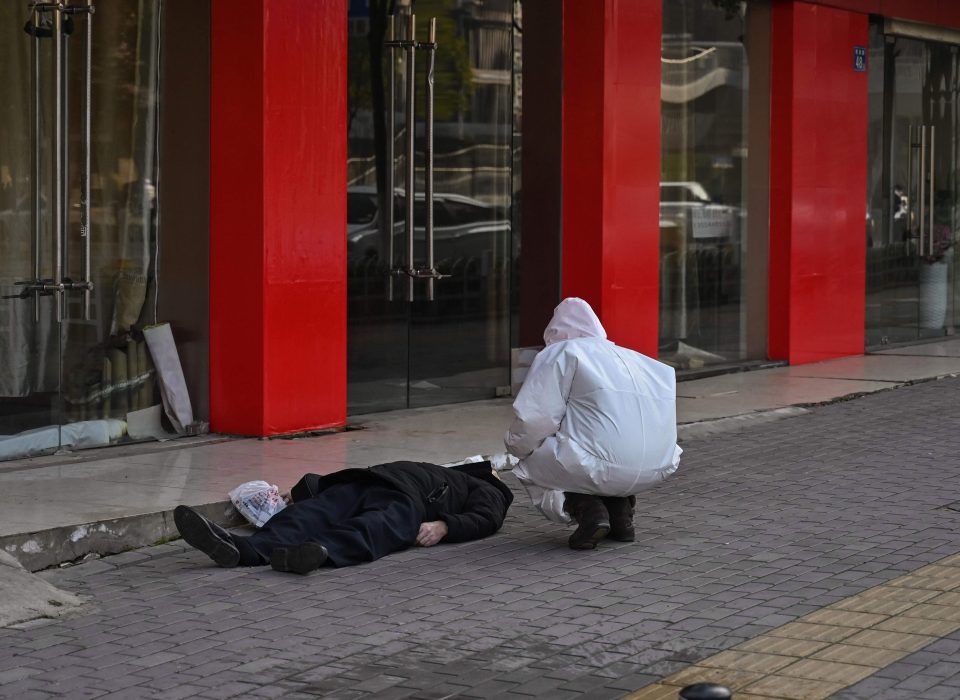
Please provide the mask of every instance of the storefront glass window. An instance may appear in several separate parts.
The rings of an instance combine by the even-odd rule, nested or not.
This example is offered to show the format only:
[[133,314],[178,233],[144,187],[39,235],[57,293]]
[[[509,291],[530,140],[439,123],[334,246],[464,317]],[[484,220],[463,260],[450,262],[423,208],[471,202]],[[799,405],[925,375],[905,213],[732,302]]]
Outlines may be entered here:
[[725,9],[713,0],[663,0],[660,225],[661,236],[660,299],[660,358],[680,369],[696,369],[703,366],[744,361],[748,357],[745,309],[747,208],[749,82],[746,37],[748,26],[747,3]]
[[[87,3],[43,4],[0,2],[0,459],[75,446],[99,446],[127,436],[128,412],[155,405],[155,377],[141,329],[156,320],[158,91],[159,75],[160,0],[98,2],[90,20],[82,11]],[[60,53],[55,52],[54,28],[59,20],[63,37]],[[60,285],[65,289],[61,299],[50,290]],[[89,217],[83,204],[89,191]],[[82,289],[89,282],[89,304]],[[89,116],[85,107],[89,81]],[[58,74],[62,92],[57,100]]]

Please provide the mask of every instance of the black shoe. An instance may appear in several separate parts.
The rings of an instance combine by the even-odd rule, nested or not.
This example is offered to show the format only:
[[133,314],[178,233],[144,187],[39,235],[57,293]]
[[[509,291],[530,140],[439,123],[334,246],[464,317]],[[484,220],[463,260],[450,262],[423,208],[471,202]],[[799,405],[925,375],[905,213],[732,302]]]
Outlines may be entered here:
[[328,557],[327,550],[321,544],[309,542],[293,546],[275,548],[272,552],[270,560],[271,567],[275,570],[281,572],[290,572],[305,575],[323,566]]
[[174,522],[182,538],[191,546],[206,554],[220,567],[229,568],[237,566],[240,558],[238,550],[228,532],[221,527],[210,521],[190,507],[181,505],[174,509]]
[[628,542],[635,542],[635,530],[633,520],[635,497],[631,496],[626,498],[603,498],[603,502],[609,514],[610,520],[610,530],[606,538],[617,541]]
[[568,543],[570,548],[576,550],[583,550],[594,549],[600,541],[606,537],[610,530],[610,520],[606,509],[599,497],[580,494],[567,494],[565,508],[573,517],[578,524],[577,530],[570,536]]

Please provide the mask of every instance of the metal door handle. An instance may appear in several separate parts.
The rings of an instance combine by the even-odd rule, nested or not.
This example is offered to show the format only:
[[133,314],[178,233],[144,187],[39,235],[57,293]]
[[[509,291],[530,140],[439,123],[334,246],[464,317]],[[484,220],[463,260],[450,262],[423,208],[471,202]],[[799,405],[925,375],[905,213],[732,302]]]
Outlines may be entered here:
[[[33,279],[38,280],[41,276],[42,211],[41,166],[41,101],[40,64],[41,64],[39,39],[45,35],[41,34],[42,13],[35,7],[32,13],[32,23],[36,31],[32,32],[29,23],[26,29],[34,38],[31,54],[31,80],[33,93],[32,112],[32,136],[33,144],[31,168],[32,186],[32,222],[34,231],[33,250]],[[40,322],[40,294],[34,293],[34,314],[36,323]],[[45,36],[52,36],[51,32]]]
[[[401,40],[393,37],[385,44],[392,51],[397,48],[403,49],[405,68],[406,89],[405,112],[405,209],[406,259],[403,267],[393,267],[392,230],[391,235],[390,253],[391,275],[406,277],[406,301],[414,302],[414,279],[427,279],[427,297],[429,301],[434,301],[434,280],[446,277],[437,272],[434,266],[433,130],[434,110],[434,87],[433,80],[436,45],[436,19],[431,18],[428,43],[417,42],[415,34],[416,22],[414,14],[408,16],[406,38]],[[415,262],[414,227],[415,195],[415,114],[416,88],[415,56],[418,50],[427,50],[426,115],[424,132],[425,138],[425,191],[424,195],[426,211],[426,268],[418,268]],[[395,94],[391,84],[390,98],[391,119],[395,109]],[[394,192],[390,187],[390,220],[392,220]],[[391,120],[391,138],[388,153],[393,154],[392,125]],[[392,183],[392,158],[390,158],[391,176],[388,180]],[[392,299],[392,286],[387,296]]]
[[[391,271],[394,269],[394,188],[394,175],[396,116],[396,49],[395,42],[396,38],[395,15],[389,15],[388,21],[387,43],[389,62],[388,99],[388,110],[387,167],[386,188],[388,194],[386,198],[379,197],[379,202],[387,201],[385,217],[385,228],[384,235],[386,239],[387,269]],[[394,278],[392,274],[388,276],[388,287],[387,298],[391,303],[394,299]]]
[[929,173],[930,182],[929,193],[929,214],[928,237],[928,255],[934,255],[934,214],[935,192],[935,162],[934,158],[935,146],[935,126],[930,124],[930,140]]
[[[64,146],[63,131],[64,123],[63,86],[65,79],[63,72],[63,54],[66,47],[63,38],[62,25],[63,15],[59,4],[53,9],[54,69],[54,172],[53,230],[55,249],[54,279],[58,282],[63,278],[64,193]],[[61,322],[63,317],[62,290],[58,289],[55,293],[56,321]]]
[[[912,235],[914,216],[913,179],[914,157],[914,151],[915,145],[913,140],[914,136],[914,128],[912,123],[908,125],[908,159],[907,182],[906,196],[907,208],[906,214],[907,218],[906,223],[906,230],[908,235]],[[893,242],[893,223],[891,222],[890,232],[891,242]]]
[[425,234],[427,271],[431,273],[427,280],[427,301],[435,301],[434,236],[434,207],[433,186],[434,164],[433,160],[434,92],[434,75],[436,48],[436,18],[430,19],[428,43],[422,46],[427,52],[425,101],[426,101],[425,137],[425,184],[426,229]]
[[80,233],[83,240],[83,271],[82,275],[83,293],[83,319],[89,322],[91,315],[91,294],[93,287],[91,271],[91,142],[92,82],[92,21],[95,10],[92,0],[86,0],[85,65],[84,71],[82,144],[83,148],[83,181],[81,189],[81,222]]
[[[92,17],[95,11],[93,0],[85,0],[85,5],[67,5],[57,2],[36,2],[31,5],[31,17],[24,29],[35,39],[32,50],[33,115],[32,194],[34,239],[33,244],[33,279],[24,283],[24,293],[33,293],[35,322],[40,321],[39,296],[54,295],[56,321],[63,321],[66,290],[78,290],[84,293],[84,320],[90,320],[91,292],[94,286],[91,277],[91,233],[90,218],[92,53]],[[84,242],[81,279],[75,282],[64,274],[69,267],[69,144],[67,138],[69,127],[69,50],[67,38],[74,33],[75,23],[71,15],[86,15],[85,66],[83,81],[82,149],[83,165],[81,192],[81,236]],[[52,280],[42,279],[42,247],[43,215],[41,182],[44,174],[41,149],[43,79],[41,72],[40,40],[50,38],[53,42],[54,109],[53,114],[53,180],[52,227],[54,242],[54,276]]]
[[[415,145],[415,98],[416,94],[415,73],[416,39],[415,33],[416,21],[415,15],[411,13],[408,18],[407,31],[407,39],[404,43],[406,82],[405,123],[406,133],[406,154],[405,201],[406,267],[407,273],[414,267],[414,239]],[[408,273],[406,300],[412,303],[414,292],[413,279]]]
[[919,178],[919,222],[918,226],[919,234],[919,247],[918,252],[922,255],[925,248],[926,201],[926,169],[927,129],[926,125],[920,125],[920,150],[918,178]]

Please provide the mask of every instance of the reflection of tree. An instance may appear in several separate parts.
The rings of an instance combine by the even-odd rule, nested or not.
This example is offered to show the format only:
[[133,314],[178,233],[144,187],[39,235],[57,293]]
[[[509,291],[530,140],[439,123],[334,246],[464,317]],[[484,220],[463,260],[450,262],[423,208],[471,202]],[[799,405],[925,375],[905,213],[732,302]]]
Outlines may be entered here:
[[740,0],[713,0],[714,5],[719,8],[724,10],[726,19],[729,20],[736,16],[741,15],[742,11],[742,7],[745,3]]
[[[387,148],[387,123],[386,82],[390,67],[385,65],[388,16],[396,12],[396,0],[369,0],[369,28],[366,36],[350,36],[348,51],[348,132],[358,114],[369,110],[373,130],[375,169],[379,212],[385,212],[389,206]],[[434,75],[435,93],[435,119],[439,121],[459,120],[468,108],[473,91],[472,70],[466,41],[459,35],[454,14],[456,7],[456,0],[418,0],[414,8],[418,21],[417,39],[426,42],[430,17],[437,17],[437,50]],[[416,61],[420,70],[419,85],[423,86],[424,54],[420,52]],[[386,242],[390,234],[385,228],[386,217],[381,217],[381,234]],[[397,98],[402,100],[402,75],[397,74]],[[395,22],[399,32],[406,21],[406,15],[398,15]],[[418,104],[418,113],[422,114],[422,106]],[[422,88],[417,92],[422,100]]]
[[[382,213],[387,211],[390,206],[390,194],[387,187],[387,168],[393,165],[386,162],[386,151],[387,139],[385,94],[383,64],[384,42],[386,38],[387,18],[394,11],[395,5],[394,0],[369,0],[369,13],[368,52],[366,64],[370,79],[370,105],[374,130],[375,164],[378,204],[378,210]],[[381,250],[387,250],[386,245],[392,233],[386,229],[386,217],[381,215],[379,223],[382,241]],[[350,68],[357,70],[357,83],[362,83],[363,67],[364,60],[361,55]],[[363,53],[360,46],[348,48],[353,49],[352,54]],[[350,98],[360,98],[361,94],[350,94]],[[353,105],[349,108],[355,112],[360,106]]]
[[416,12],[418,16],[418,38],[426,42],[429,23],[429,18],[437,17],[437,49],[435,71],[435,119],[439,121],[451,121],[460,119],[469,106],[474,87],[472,76],[472,70],[467,43],[463,37],[458,34],[454,13],[456,6],[455,0],[419,0],[416,4]]

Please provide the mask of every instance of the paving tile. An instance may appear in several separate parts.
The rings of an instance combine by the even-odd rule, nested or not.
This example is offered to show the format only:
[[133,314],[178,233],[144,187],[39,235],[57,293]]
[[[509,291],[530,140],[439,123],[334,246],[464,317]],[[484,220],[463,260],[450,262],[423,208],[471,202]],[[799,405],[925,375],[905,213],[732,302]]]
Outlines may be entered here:
[[803,621],[808,623],[835,626],[860,628],[862,629],[871,627],[886,619],[886,615],[833,609],[824,609],[806,616]]
[[858,665],[831,661],[820,658],[810,658],[801,660],[776,672],[778,676],[784,676],[830,682],[841,683],[845,686],[850,685],[874,673],[878,669],[875,667]]
[[821,649],[828,646],[828,642],[815,641],[811,640],[769,636],[764,635],[735,646],[736,650],[776,654],[793,657],[803,657],[808,656]]
[[960,629],[960,606],[946,605],[928,603],[924,603],[912,607],[902,614],[905,617],[913,617],[931,620],[956,623],[956,627]]
[[837,642],[857,633],[855,628],[799,622],[793,622],[768,632],[770,636],[785,637],[796,639],[827,642]]
[[844,688],[846,684],[797,678],[788,678],[776,676],[763,679],[749,686],[745,689],[747,693],[791,700],[821,700]]
[[880,668],[885,667],[906,656],[909,652],[905,650],[894,650],[863,646],[852,644],[841,643],[832,645],[827,648],[812,654],[812,658],[821,659],[844,663],[849,663]]
[[874,629],[862,631],[846,639],[844,643],[897,651],[915,651],[925,646],[937,638],[932,636],[888,630]]
[[940,620],[931,620],[922,618],[903,616],[891,618],[880,623],[875,628],[876,630],[893,631],[938,637],[947,635],[960,628],[960,623]]
[[795,658],[778,655],[752,652],[734,651],[726,651],[699,662],[703,665],[716,668],[748,671],[760,673],[771,673],[794,662]]

